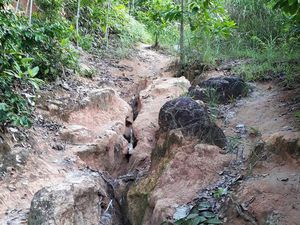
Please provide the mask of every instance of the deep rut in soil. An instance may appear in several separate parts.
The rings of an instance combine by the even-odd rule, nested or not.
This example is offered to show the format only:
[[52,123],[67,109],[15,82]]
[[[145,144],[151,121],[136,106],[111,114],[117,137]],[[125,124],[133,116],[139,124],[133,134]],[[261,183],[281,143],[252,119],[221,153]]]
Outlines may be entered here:
[[[127,193],[132,185],[138,185],[139,181],[147,181],[155,194],[145,193],[151,204],[144,216],[148,221],[143,224],[156,225],[160,217],[167,216],[172,220],[172,213],[183,205],[188,209],[200,203],[204,199],[212,203],[214,212],[219,214],[226,224],[235,225],[262,224],[271,218],[279,219],[277,224],[296,224],[300,219],[297,212],[300,208],[299,189],[299,158],[285,152],[300,148],[299,121],[295,119],[294,114],[300,107],[300,89],[284,90],[273,83],[256,83],[253,92],[247,97],[226,105],[219,106],[218,125],[224,130],[230,144],[224,152],[218,148],[201,145],[192,142],[185,146],[177,146],[179,153],[174,159],[163,159],[158,162],[152,162],[152,153],[157,147],[159,126],[157,121],[160,108],[165,102],[185,94],[188,89],[188,82],[183,78],[172,78],[175,73],[167,69],[171,61],[170,57],[151,50],[145,45],[140,45],[134,58],[122,60],[116,64],[107,66],[97,62],[86,61],[101,71],[105,69],[105,73],[91,80],[79,78],[73,83],[67,84],[68,88],[45,89],[46,107],[37,110],[37,122],[28,135],[34,137],[32,145],[34,150],[22,172],[12,170],[10,176],[0,181],[0,219],[0,223],[20,224],[27,220],[30,203],[35,193],[46,186],[55,186],[64,183],[68,173],[84,172],[90,174],[96,173],[101,176],[107,185],[107,199],[101,202],[101,224],[128,225],[137,225],[131,223],[128,213]],[[249,164],[256,150],[264,153],[269,140],[276,133],[272,148],[284,153],[282,157],[274,153],[259,155],[249,172]],[[206,77],[229,75],[224,71],[209,71]],[[231,194],[216,198],[215,191],[221,189]],[[72,105],[72,110],[64,111],[63,105]],[[59,108],[67,118],[60,118]],[[143,207],[138,203],[132,211]],[[208,168],[200,167],[206,163]],[[183,138],[175,133],[176,138]],[[260,142],[263,150],[259,151]],[[290,204],[291,208],[282,206]],[[160,172],[155,174],[155,168]]]

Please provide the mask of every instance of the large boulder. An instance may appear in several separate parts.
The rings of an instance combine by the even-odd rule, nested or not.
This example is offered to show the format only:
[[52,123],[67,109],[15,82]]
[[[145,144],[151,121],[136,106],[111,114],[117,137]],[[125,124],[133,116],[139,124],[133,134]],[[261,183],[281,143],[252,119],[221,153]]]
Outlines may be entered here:
[[185,136],[196,136],[201,142],[210,144],[214,144],[220,147],[224,147],[226,144],[226,138],[222,130],[218,127],[211,121],[208,113],[204,107],[200,105],[195,101],[191,98],[187,97],[180,97],[167,102],[163,105],[159,113],[159,125],[161,130],[165,132],[176,129],[180,129]]
[[88,174],[79,173],[70,176],[62,183],[52,186],[43,188],[35,194],[31,203],[30,211],[28,221],[28,225],[80,225],[84,224],[89,225],[99,225],[101,217],[105,216],[104,213],[105,209],[108,208],[109,198],[107,191],[107,186],[104,180],[97,174]]
[[202,100],[206,102],[208,102],[214,99],[220,103],[225,103],[240,96],[245,96],[247,93],[247,85],[244,80],[238,77],[214,77],[209,79],[199,83],[199,84],[189,89],[189,95],[193,97],[194,99],[198,100]]

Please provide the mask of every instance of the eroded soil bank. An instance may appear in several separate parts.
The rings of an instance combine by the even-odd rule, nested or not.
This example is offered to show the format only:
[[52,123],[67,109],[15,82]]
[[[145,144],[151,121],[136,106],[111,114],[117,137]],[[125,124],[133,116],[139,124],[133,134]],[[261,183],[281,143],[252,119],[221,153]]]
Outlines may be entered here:
[[[181,130],[162,131],[158,119],[161,108],[167,102],[186,95],[191,85],[184,77],[176,78],[169,68],[172,58],[149,49],[147,45],[140,45],[132,58],[119,61],[108,60],[104,61],[92,55],[82,54],[80,66],[89,72],[95,73],[92,79],[80,77],[66,77],[42,89],[38,101],[34,126],[28,131],[10,128],[2,136],[0,146],[0,190],[0,224],[71,224],[158,225],[165,221],[179,218],[195,205],[199,199],[206,198],[213,204],[214,211],[225,224],[245,225],[250,224],[299,224],[300,218],[299,212],[300,208],[299,190],[300,180],[299,158],[300,148],[300,123],[293,114],[300,109],[300,89],[286,90],[272,82],[251,84],[249,95],[212,109],[209,104],[198,101],[199,106],[213,114],[212,120],[224,131],[227,138],[227,147],[223,149],[212,144],[200,143],[201,137],[188,136]],[[208,71],[204,79],[219,76],[229,76],[228,70]],[[224,190],[217,196],[216,190]]]

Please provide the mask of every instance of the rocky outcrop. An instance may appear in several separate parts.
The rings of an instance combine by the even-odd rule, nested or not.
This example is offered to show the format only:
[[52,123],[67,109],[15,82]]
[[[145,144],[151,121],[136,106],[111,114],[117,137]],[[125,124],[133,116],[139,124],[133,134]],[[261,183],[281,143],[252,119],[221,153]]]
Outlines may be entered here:
[[94,170],[106,171],[115,176],[122,174],[124,170],[126,170],[127,161],[126,156],[128,153],[128,142],[123,136],[128,133],[127,122],[132,123],[133,118],[132,109],[113,89],[107,88],[103,89],[98,89],[90,91],[89,95],[84,99],[82,101],[78,110],[70,114],[68,123],[65,126],[60,133],[61,139],[72,146],[66,150],[78,155],[81,160],[83,160],[88,167]]
[[[31,203],[30,211],[28,221],[28,225],[80,225],[84,224],[93,225],[99,225],[101,218],[105,217],[105,210],[110,207],[108,205],[110,201],[107,191],[107,186],[103,179],[97,174],[89,174],[77,173],[69,176],[65,182],[50,187],[46,187],[42,189],[35,194]],[[112,221],[106,225],[113,224]]]
[[173,98],[177,98],[187,92],[190,85],[189,81],[183,77],[177,78],[173,78],[161,78],[154,81],[149,87],[144,90],[140,92],[140,108],[139,113],[136,119],[133,124],[133,130],[138,141],[136,146],[130,159],[130,163],[129,168],[137,168],[141,171],[145,171],[150,167],[151,157],[152,150],[155,148],[156,142],[156,134],[159,129],[158,120],[158,115],[161,107],[168,101]]
[[283,132],[278,132],[272,135],[268,138],[266,140],[266,149],[271,152],[278,154],[284,157],[290,156],[294,158],[299,158],[300,156],[300,132],[287,132],[281,131]]
[[226,138],[222,130],[213,123],[210,119],[209,115],[204,107],[200,105],[192,99],[188,97],[181,97],[170,101],[163,105],[159,113],[159,124],[162,131],[169,131],[175,129],[180,129],[184,135],[195,137],[196,136],[201,142],[211,144],[215,144],[221,148],[226,145]]
[[[199,104],[189,97],[185,97],[165,98],[173,91],[175,87],[170,85],[170,80],[165,83],[161,81],[156,83],[141,95],[142,108],[140,113],[134,123],[135,132],[139,140],[138,144],[131,158],[132,162],[140,161],[140,170],[146,170],[145,164],[151,162],[150,170],[147,177],[140,180],[130,188],[127,194],[127,201],[128,219],[132,225],[155,225],[160,224],[171,217],[175,210],[176,206],[187,203],[193,199],[198,191],[217,180],[218,176],[214,171],[220,171],[229,161],[229,157],[220,153],[221,149],[216,146],[204,144],[198,142],[214,144],[224,148],[226,142],[226,138],[222,130],[212,122],[204,106]],[[137,122],[144,125],[140,130]],[[158,142],[151,138],[155,136],[158,137]],[[168,89],[158,89],[158,87],[168,87]],[[151,153],[151,161],[147,161],[149,157]]]
[[7,143],[5,139],[0,136],[0,181],[8,172],[9,174],[10,170],[15,170],[26,164],[28,156],[30,152],[30,149],[24,147],[18,146],[11,148],[9,144]]
[[205,144],[198,144],[197,141],[187,141],[183,139],[179,132],[171,132],[167,136],[161,137],[151,159],[156,162],[150,171],[148,176],[141,180],[131,187],[127,195],[128,207],[128,216],[132,225],[157,225],[172,218],[176,208],[180,205],[185,204],[191,201],[197,196],[197,192],[219,179],[216,171],[221,171],[225,165],[229,163],[230,156],[220,154],[221,149],[219,147]]
[[231,100],[236,98],[240,96],[245,96],[247,93],[248,87],[244,80],[238,77],[215,77],[201,82],[195,86],[190,88],[189,91],[189,95],[193,97],[194,99],[199,100],[206,101],[204,102],[216,101],[220,103],[227,103]]

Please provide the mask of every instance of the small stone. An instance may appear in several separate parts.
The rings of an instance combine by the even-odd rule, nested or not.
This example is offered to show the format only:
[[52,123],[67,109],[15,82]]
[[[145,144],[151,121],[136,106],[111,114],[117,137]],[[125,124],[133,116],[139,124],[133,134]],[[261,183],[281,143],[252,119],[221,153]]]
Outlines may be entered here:
[[12,192],[16,190],[16,187],[13,185],[11,184],[7,186],[7,189]]
[[178,220],[183,218],[187,216],[190,209],[190,207],[185,205],[183,206],[178,206],[180,207],[176,208],[176,212],[174,213],[173,218],[174,220]]
[[60,144],[57,144],[52,147],[54,150],[60,151],[64,150],[64,146]]
[[20,131],[16,128],[11,127],[7,129],[9,130],[9,131],[13,133],[16,133]]
[[66,82],[62,83],[61,85],[65,90],[70,91],[71,90],[69,86]]
[[57,105],[53,104],[49,104],[47,107],[48,111],[53,112],[54,111],[58,111],[59,109],[59,107]]
[[247,132],[246,128],[244,124],[240,124],[236,125],[236,131],[235,132],[243,135],[244,134],[248,133]]
[[286,182],[290,179],[286,177],[287,178],[280,178],[280,181]]

